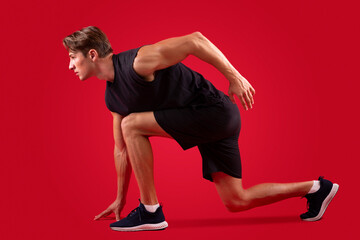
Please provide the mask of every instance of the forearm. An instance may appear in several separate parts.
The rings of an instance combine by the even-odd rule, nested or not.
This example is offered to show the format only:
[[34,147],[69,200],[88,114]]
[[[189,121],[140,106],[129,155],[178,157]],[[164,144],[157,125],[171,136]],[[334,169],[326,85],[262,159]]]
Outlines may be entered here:
[[121,201],[124,205],[126,201],[126,197],[129,185],[132,170],[131,165],[129,161],[128,156],[126,149],[121,150],[121,151],[115,146],[114,150],[115,170],[116,168],[117,178],[117,195],[116,199]]
[[234,95],[238,97],[241,103],[245,110],[251,109],[254,102],[253,96],[255,93],[255,89],[251,85],[231,64],[220,50],[205,37],[201,33],[197,33],[193,51],[192,55],[193,55],[206,62],[210,64],[220,71],[226,78],[230,82],[229,89],[228,93],[231,101],[235,104],[235,100]]
[[218,70],[231,82],[237,80],[241,75],[232,65],[220,50],[204,36],[200,32],[195,35],[195,46],[193,49],[192,55],[193,55],[202,60],[212,65]]

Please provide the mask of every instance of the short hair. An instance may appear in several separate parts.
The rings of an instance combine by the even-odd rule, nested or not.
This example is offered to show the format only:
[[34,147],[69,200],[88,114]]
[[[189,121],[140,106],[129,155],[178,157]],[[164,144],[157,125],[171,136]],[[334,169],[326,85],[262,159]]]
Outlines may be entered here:
[[84,56],[87,56],[89,49],[95,49],[98,53],[101,58],[107,56],[108,54],[113,52],[111,45],[107,37],[104,32],[97,27],[93,26],[89,26],[84,28],[69,35],[63,39],[63,44],[67,50],[75,52],[79,51],[83,53]]

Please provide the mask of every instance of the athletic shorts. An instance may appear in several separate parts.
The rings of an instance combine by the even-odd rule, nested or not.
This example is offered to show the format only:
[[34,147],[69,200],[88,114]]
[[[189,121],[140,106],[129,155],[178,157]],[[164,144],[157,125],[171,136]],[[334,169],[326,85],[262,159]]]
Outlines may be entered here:
[[184,150],[197,146],[202,157],[202,163],[203,177],[208,180],[213,181],[211,174],[217,172],[223,172],[236,178],[241,178],[242,174],[241,161],[238,143],[238,140],[241,127],[241,122],[239,110],[236,104],[233,104],[226,95],[220,102],[210,105],[198,105],[182,108],[160,110],[154,111],[154,115],[157,122],[165,131],[175,139]]

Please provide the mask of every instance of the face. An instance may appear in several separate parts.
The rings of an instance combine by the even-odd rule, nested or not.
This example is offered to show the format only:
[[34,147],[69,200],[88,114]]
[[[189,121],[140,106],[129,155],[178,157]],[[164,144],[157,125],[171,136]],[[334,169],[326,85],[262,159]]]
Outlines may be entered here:
[[70,51],[69,53],[70,61],[69,66],[69,70],[73,70],[75,74],[79,77],[80,80],[85,80],[93,76],[93,67],[94,69],[93,63],[90,58],[91,57],[85,57],[82,52],[74,52]]

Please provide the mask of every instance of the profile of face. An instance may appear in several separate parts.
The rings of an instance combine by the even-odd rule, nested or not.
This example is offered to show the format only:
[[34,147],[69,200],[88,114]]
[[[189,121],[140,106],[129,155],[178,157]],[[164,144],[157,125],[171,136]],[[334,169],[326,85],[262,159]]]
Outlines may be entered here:
[[69,70],[73,70],[75,74],[79,77],[80,80],[85,80],[93,76],[94,76],[94,64],[90,53],[85,57],[82,52],[79,51],[75,52],[69,51],[70,62],[69,63]]

